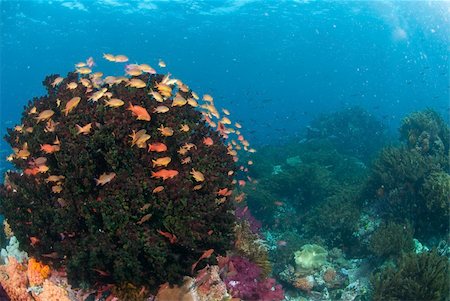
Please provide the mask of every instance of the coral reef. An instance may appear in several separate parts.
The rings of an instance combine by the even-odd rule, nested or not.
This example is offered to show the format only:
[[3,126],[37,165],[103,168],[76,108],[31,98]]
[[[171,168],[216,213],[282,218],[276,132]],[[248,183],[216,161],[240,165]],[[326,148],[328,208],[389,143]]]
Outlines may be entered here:
[[[10,157],[17,170],[7,173],[8,182],[0,187],[0,210],[7,218],[21,246],[31,256],[56,269],[64,267],[72,286],[82,286],[106,283],[130,283],[137,287],[145,286],[154,289],[163,282],[180,283],[184,276],[191,273],[191,267],[205,250],[213,249],[215,254],[223,254],[232,246],[234,218],[230,194],[234,186],[233,175],[237,158],[233,144],[225,145],[225,138],[233,132],[223,125],[210,95],[204,95],[205,103],[198,104],[199,97],[182,82],[167,75],[155,74],[143,65],[131,64],[126,68],[134,68],[139,75],[128,77],[103,77],[100,73],[92,73],[90,68],[82,67],[62,78],[56,75],[48,76],[43,83],[48,93],[29,102],[22,115],[21,124],[9,130],[5,138],[15,151]],[[241,135],[237,147],[248,150],[248,142]],[[209,259],[204,259],[199,265],[204,265]]]
[[309,233],[313,233],[324,239],[329,247],[341,247],[345,245],[352,248],[357,243],[353,234],[358,228],[358,221],[360,214],[359,193],[357,187],[350,186],[337,191],[323,202],[307,213],[305,224],[305,230]]
[[432,252],[417,254],[412,253],[404,255],[400,260],[396,268],[391,267],[387,267],[372,277],[371,281],[374,287],[373,298],[374,301],[388,300],[416,300],[439,301],[449,300],[450,287],[449,278],[449,263],[447,258],[439,255],[434,251]]
[[404,252],[409,252],[414,249],[413,232],[410,226],[408,225],[397,224],[392,222],[390,222],[380,226],[372,235],[370,241],[369,249],[374,254],[379,257],[387,257],[391,256],[396,257],[400,256]]
[[351,107],[345,110],[323,115],[315,119],[311,122],[311,126],[307,128],[307,138],[324,138],[332,142],[335,147],[340,153],[350,155],[358,158],[362,160],[369,160],[379,149],[385,142],[386,138],[384,125],[372,115],[360,107]]
[[[436,112],[428,111],[414,113],[404,119],[400,130],[402,137],[407,143],[398,147],[388,147],[383,150],[373,164],[372,171],[366,187],[366,195],[368,199],[378,198],[379,208],[384,218],[393,220],[402,223],[406,221],[411,224],[416,234],[423,238],[432,233],[444,233],[448,231],[448,222],[450,207],[448,200],[449,186],[449,174],[448,137],[449,129]],[[429,133],[431,144],[441,146],[425,151],[422,147],[418,147],[417,143],[421,144],[425,142],[416,142],[423,132]]]
[[307,244],[302,247],[301,250],[294,252],[294,258],[297,272],[306,273],[310,272],[315,269],[319,268],[327,262],[328,252],[322,247],[318,245],[314,244]]
[[230,293],[233,297],[243,299],[241,300],[256,301],[280,301],[284,299],[284,293],[281,285],[277,285],[274,279],[261,277],[261,270],[257,265],[242,257],[238,256],[233,256],[227,260],[227,262],[222,264],[228,267],[229,271],[232,266],[233,270],[224,280]]
[[401,139],[406,142],[408,148],[415,149],[424,155],[443,156],[448,158],[450,142],[450,130],[445,122],[437,112],[431,109],[427,109],[427,110],[415,112],[404,118],[400,130],[399,128]]
[[252,262],[256,264],[260,267],[261,271],[261,276],[265,278],[270,274],[272,268],[270,263],[268,251],[267,247],[262,239],[258,235],[251,231],[251,228],[248,222],[244,220],[236,224],[235,229],[235,235],[236,235],[234,248],[233,251],[236,255],[242,256],[248,258]]

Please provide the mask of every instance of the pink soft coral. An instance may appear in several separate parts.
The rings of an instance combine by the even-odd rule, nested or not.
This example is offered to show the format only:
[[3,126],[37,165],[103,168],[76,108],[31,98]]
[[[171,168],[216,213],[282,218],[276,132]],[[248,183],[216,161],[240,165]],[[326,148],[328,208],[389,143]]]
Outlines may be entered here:
[[242,257],[238,256],[232,256],[227,263],[229,270],[233,270],[224,280],[232,296],[238,298],[248,301],[280,301],[284,299],[284,293],[281,285],[277,285],[274,279],[270,278],[265,279],[261,279],[261,270],[257,265]]

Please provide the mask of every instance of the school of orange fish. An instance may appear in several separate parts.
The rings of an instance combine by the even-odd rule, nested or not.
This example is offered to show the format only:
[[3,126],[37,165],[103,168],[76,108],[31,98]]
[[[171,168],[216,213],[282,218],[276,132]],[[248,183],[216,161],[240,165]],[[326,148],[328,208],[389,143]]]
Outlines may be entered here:
[[[156,90],[148,89],[148,95],[156,102],[161,103],[168,99],[172,101],[171,107],[190,105],[200,111],[208,125],[216,130],[227,142],[228,155],[232,156],[234,161],[238,162],[237,151],[242,150],[252,153],[255,151],[241,133],[241,125],[235,121],[234,128],[229,118],[230,112],[226,109],[222,109],[223,117],[215,107],[213,97],[206,93],[202,98],[203,104],[199,104],[200,97],[179,79],[171,78],[171,74],[166,74],[160,82],[155,84]],[[80,83],[86,88],[87,101],[96,102],[103,98],[104,105],[112,109],[119,109],[125,105],[125,101],[114,96],[107,87],[124,82],[127,87],[139,89],[145,89],[148,85],[143,81],[132,76],[138,76],[144,73],[157,74],[156,70],[147,64],[129,64],[125,66],[125,76],[107,76],[103,78],[103,72],[93,72],[94,60],[90,58],[85,62],[75,64],[76,72],[81,75],[78,82],[69,82],[65,88],[70,90],[76,89]],[[27,175],[36,175],[40,173],[48,173],[45,183],[52,183],[52,193],[60,193],[63,189],[64,176],[58,175],[52,175],[46,163],[46,154],[51,154],[60,150],[61,142],[56,135],[55,140],[40,146],[40,150],[45,156],[29,159],[30,155],[27,142],[23,144],[22,148],[13,148],[13,153],[6,159],[10,161],[14,159],[28,160],[29,167],[22,172]],[[150,137],[143,128],[138,131],[133,130],[129,135],[131,139],[130,144],[149,151],[164,155],[168,147],[162,142],[147,143]],[[178,176],[178,170],[168,168],[173,158],[167,156],[152,159],[151,165],[153,169],[150,177],[164,181]],[[51,120],[55,112],[49,109],[38,112],[34,106],[27,114],[35,116],[36,123],[46,122],[45,131],[54,132],[59,123]],[[74,113],[82,98],[78,96],[69,99],[57,99],[57,106],[65,116]],[[129,102],[127,109],[138,121],[147,122],[151,120],[151,115],[146,108]],[[173,136],[175,130],[189,133],[190,129],[187,124],[182,124],[178,130],[162,125],[157,129],[161,135],[165,137]],[[196,184],[192,190],[199,190],[206,179],[203,173],[193,167],[189,172]],[[93,179],[97,185],[103,186],[114,180],[116,173],[104,173]],[[81,135],[89,135],[93,130],[93,123],[81,125],[76,124],[76,134]],[[103,54],[104,59],[117,63],[126,63],[129,59],[124,55]],[[233,191],[226,188],[218,190],[217,194],[220,198],[216,199],[218,204],[226,201],[226,197],[230,196]],[[185,143],[177,152],[184,157],[190,150],[197,147],[194,143]],[[160,104],[153,110],[152,114],[164,114],[170,111],[170,107]],[[16,125],[14,131],[33,133],[33,127],[26,127],[22,125]],[[158,230],[160,234],[169,239],[171,243],[176,242],[176,236],[172,234]],[[56,77],[50,85],[57,88],[63,81],[64,77]],[[236,202],[242,202],[246,196],[243,192],[233,197]],[[206,146],[212,146],[215,142],[209,137],[204,137],[203,142]],[[178,92],[173,92],[178,90],[185,92],[191,92],[192,97],[186,99]],[[246,180],[233,180],[233,184],[245,186]],[[191,163],[191,157],[187,156],[182,159],[182,165]],[[152,215],[145,215],[137,224],[141,224],[150,219]],[[154,188],[153,193],[164,191],[164,185]],[[207,258],[212,254],[213,250],[206,250],[202,258]],[[166,67],[165,61],[159,60],[158,64],[160,68]],[[244,172],[248,171],[248,167],[241,165],[239,170]],[[231,134],[235,135],[238,139],[230,139]],[[228,176],[232,176],[234,172],[229,170]],[[248,161],[246,165],[252,165],[252,161]],[[253,180],[247,175],[248,181]]]

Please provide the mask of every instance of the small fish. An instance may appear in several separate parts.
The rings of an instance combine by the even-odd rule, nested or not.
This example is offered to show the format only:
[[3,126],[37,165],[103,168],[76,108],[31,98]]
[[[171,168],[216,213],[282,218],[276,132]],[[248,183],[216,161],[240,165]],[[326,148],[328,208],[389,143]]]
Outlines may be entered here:
[[142,136],[141,134],[137,140],[136,140],[135,144],[136,144],[138,148],[146,148],[147,145],[146,142],[148,140],[152,137],[151,136],[147,134],[142,134]]
[[124,103],[121,99],[115,98],[113,98],[109,100],[105,100],[105,105],[109,107],[116,108],[121,106],[125,104]]
[[134,78],[130,80],[126,85],[127,86],[135,88],[142,88],[146,87],[146,83],[140,79]]
[[203,143],[207,146],[212,146],[214,143],[212,139],[213,138],[207,137],[206,136],[203,140]]
[[158,107],[154,108],[153,112],[156,113],[165,113],[169,111],[170,109],[166,106],[156,106]]
[[104,173],[97,179],[95,179],[97,187],[99,185],[103,185],[102,186],[106,184],[114,179],[116,175],[116,173],[112,172],[110,173]]
[[123,62],[127,62],[129,60],[127,56],[123,55],[116,55],[114,58],[114,62],[119,62],[119,63]]
[[151,119],[150,115],[146,109],[142,107],[137,105],[133,106],[131,102],[130,101],[129,108],[128,106],[127,110],[131,111],[133,115],[137,117],[137,121],[138,120],[150,121]]
[[28,115],[36,114],[37,113],[37,109],[35,106],[31,109],[30,110],[28,113]]
[[194,191],[199,190],[204,186],[200,184],[196,185],[193,187],[193,189]]
[[163,158],[159,158],[155,160],[154,159],[152,160],[153,166],[154,167],[158,166],[162,166],[166,167],[171,161],[171,157],[161,157]]
[[150,219],[152,216],[152,214],[147,214],[141,218],[137,223],[139,225],[140,225],[149,220],[150,220]]
[[31,243],[31,247],[32,245],[33,247],[39,243],[40,241],[37,237],[33,236],[29,237]]
[[162,230],[157,230],[158,233],[167,238],[168,238],[170,243],[173,244],[177,241],[177,237],[175,235],[168,232],[160,231]]
[[107,91],[107,88],[102,88],[101,90],[97,91],[91,95],[88,99],[88,100],[92,100],[92,101],[96,102],[101,98],[102,98]]
[[64,79],[63,77],[58,77],[56,78],[55,78],[53,82],[51,84],[52,87],[54,87],[60,84]]
[[198,104],[196,100],[192,98],[188,98],[187,101],[188,104],[193,107],[198,107]]
[[147,94],[152,95],[153,98],[158,102],[163,102],[164,100],[162,96],[157,92],[151,90],[151,91]]
[[166,63],[164,61],[160,59],[158,63],[158,66],[162,68],[166,67]]
[[195,268],[199,262],[203,259],[207,259],[208,258],[214,253],[214,249],[209,249],[205,251],[204,252],[200,257],[191,267],[191,273],[193,273],[195,269]]
[[106,55],[104,52],[103,57],[104,58],[109,61],[114,62],[115,62],[115,56],[111,54],[106,53]]
[[157,186],[157,187],[153,189],[152,193],[158,193],[163,191],[164,190],[164,186]]
[[77,107],[77,106],[80,102],[81,98],[79,97],[73,97],[72,99],[68,101],[66,105],[64,110],[61,111],[65,113],[65,116],[67,116],[73,109]]
[[72,90],[77,88],[78,84],[75,82],[71,82],[66,85],[67,89],[68,89]]
[[212,96],[208,94],[204,94],[203,97],[203,99],[204,101],[213,102],[213,98]]
[[162,169],[154,173],[152,170],[152,178],[160,178],[163,180],[169,179],[174,177],[178,175],[180,173],[176,170],[172,170]]
[[205,179],[204,175],[200,171],[196,171],[193,167],[190,173],[197,182],[203,182]]
[[158,129],[162,135],[168,137],[173,135],[173,133],[174,133],[172,128],[163,126],[162,124],[160,128],[158,128]]
[[163,143],[157,142],[148,145],[148,151],[161,152],[167,151],[167,146]]
[[107,272],[97,269],[91,269],[96,272],[101,276],[106,277],[110,276],[110,274],[111,273]]
[[138,76],[142,74],[142,70],[141,70],[138,68],[130,68],[126,69],[126,74],[130,75],[131,76]]
[[225,115],[230,115],[230,112],[226,109],[223,108],[222,111]]
[[80,74],[89,74],[93,71],[89,68],[87,67],[83,67],[76,69],[76,72]]
[[79,126],[81,125],[76,124],[77,132],[77,134],[82,134],[86,135],[89,134],[92,128],[92,123],[89,123],[83,126]]
[[221,188],[223,189],[219,189],[219,192],[218,190],[217,195],[224,196],[228,196],[232,194],[232,190],[228,190],[228,188]]
[[56,186],[52,186],[52,192],[55,193],[60,193],[62,190],[63,189],[62,186],[58,185],[54,185]]
[[187,102],[187,100],[180,95],[177,94],[174,98],[172,103],[172,107],[179,106],[184,106]]
[[45,254],[41,254],[41,256],[49,258],[55,259],[59,258],[59,256],[57,252],[50,252],[52,253]]
[[187,157],[181,160],[181,164],[187,164],[191,162],[191,157],[189,157],[191,156]]
[[146,204],[139,209],[142,211],[144,211],[148,209],[149,207],[150,209],[151,204]]
[[59,145],[44,144],[40,146],[40,150],[48,154],[50,154],[59,151],[60,149]]
[[274,205],[278,206],[282,206],[285,204],[283,202],[279,201],[274,201]]
[[231,122],[229,118],[227,117],[222,117],[221,122],[221,123],[229,125],[230,123],[231,125]]
[[180,131],[183,132],[188,132],[190,129],[188,125],[186,124],[184,124],[180,126]]
[[146,64],[140,64],[139,67],[142,72],[144,72],[152,74],[156,74],[156,70],[150,66]]
[[44,110],[36,117],[35,118],[37,121],[38,124],[41,121],[49,119],[53,116],[55,112],[52,110]]

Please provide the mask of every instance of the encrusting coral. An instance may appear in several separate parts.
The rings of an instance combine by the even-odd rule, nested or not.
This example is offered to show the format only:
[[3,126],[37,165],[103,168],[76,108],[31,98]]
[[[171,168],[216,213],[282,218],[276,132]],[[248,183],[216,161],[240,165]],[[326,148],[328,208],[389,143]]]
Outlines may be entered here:
[[[48,76],[43,83],[48,93],[29,102],[22,115],[21,124],[9,130],[5,138],[15,151],[9,158],[18,170],[7,173],[8,182],[0,187],[0,211],[6,216],[22,246],[29,255],[54,268],[65,267],[71,286],[75,287],[106,283],[130,283],[137,287],[145,286],[153,290],[162,282],[180,283],[185,275],[191,274],[193,265],[206,250],[212,250],[214,254],[223,254],[232,246],[234,218],[231,200],[235,173],[236,149],[249,150],[249,144],[242,134],[231,127],[228,117],[221,117],[210,95],[203,95],[204,102],[184,83],[167,75],[159,74],[146,64],[130,64],[125,67],[128,77],[103,77],[100,72],[93,73],[89,61],[63,78],[56,75]],[[236,142],[226,144],[226,137],[237,134]],[[123,56],[116,60],[114,56],[104,55],[109,61],[124,62]],[[198,269],[209,259],[203,256]]]

